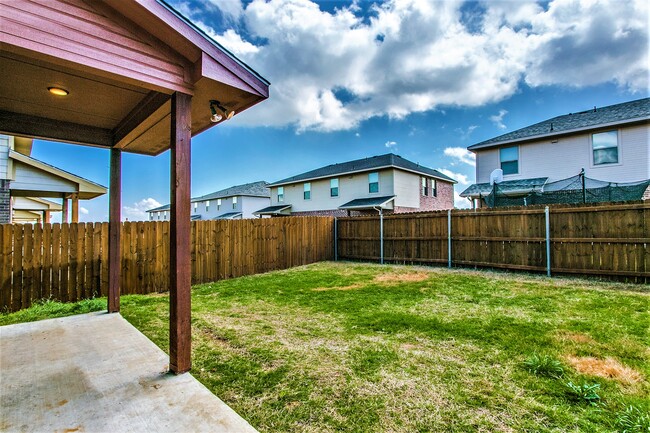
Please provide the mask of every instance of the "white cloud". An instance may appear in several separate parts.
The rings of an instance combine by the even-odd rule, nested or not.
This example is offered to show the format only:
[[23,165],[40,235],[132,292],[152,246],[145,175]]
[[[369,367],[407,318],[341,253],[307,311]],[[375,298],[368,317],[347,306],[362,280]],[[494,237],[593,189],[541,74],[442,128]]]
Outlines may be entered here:
[[461,128],[456,128],[455,130],[459,135],[462,141],[463,140],[468,140],[471,135],[473,131],[479,127],[478,125],[471,125],[465,129]]
[[461,11],[462,1],[415,0],[411,1],[389,0],[369,7],[370,15],[362,16],[356,2],[327,13],[309,0],[254,0],[244,7],[241,1],[214,2],[226,14],[239,19],[234,27],[218,32],[204,24],[205,16],[180,3],[195,23],[271,81],[271,98],[234,121],[240,125],[293,126],[299,132],[306,130],[329,131],[352,129],[364,120],[379,116],[400,119],[414,113],[452,106],[474,107],[501,101],[515,94],[524,82],[529,86],[564,85],[577,87],[612,82],[623,88],[644,92],[648,87],[648,2],[644,0],[619,1],[615,0],[553,0],[545,8],[534,2],[485,2],[469,23]]
[[80,206],[79,208],[79,212],[84,215],[88,215],[89,214],[89,210],[87,208]]
[[475,159],[476,158],[475,154],[462,147],[448,147],[444,149],[444,155],[452,158],[459,162],[473,166],[477,165]]
[[459,208],[461,209],[466,208],[470,208],[471,206],[471,202],[466,198],[460,196],[458,191],[454,190],[454,204],[455,208]]
[[227,17],[236,20],[240,18],[243,13],[244,9],[241,0],[208,0],[210,4],[218,9]]
[[123,206],[122,211],[122,218],[127,219],[131,221],[142,221],[148,219],[147,210],[155,208],[161,206],[161,203],[152,198],[146,198],[132,204],[134,206]]
[[506,129],[506,125],[502,122],[504,117],[508,112],[508,111],[504,109],[500,109],[498,114],[497,115],[493,115],[489,117],[490,121],[491,121],[500,129]]
[[467,175],[451,171],[452,170],[442,168],[438,168],[437,171],[457,181],[458,181],[458,185],[468,185],[471,183]]
[[397,142],[393,141],[387,141],[384,145],[385,147],[390,149],[391,148],[396,146],[397,144]]

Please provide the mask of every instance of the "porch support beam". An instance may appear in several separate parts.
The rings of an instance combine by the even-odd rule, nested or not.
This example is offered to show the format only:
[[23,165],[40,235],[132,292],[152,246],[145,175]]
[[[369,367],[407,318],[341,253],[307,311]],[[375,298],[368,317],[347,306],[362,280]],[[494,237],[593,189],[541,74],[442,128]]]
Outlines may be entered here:
[[172,95],[171,104],[171,138],[170,142],[171,154],[170,221],[170,368],[173,373],[178,374],[189,371],[191,367],[191,332],[190,315],[191,300],[190,296],[191,274],[190,241],[190,217],[191,141],[191,95],[176,92]]
[[74,223],[78,223],[79,221],[79,203],[78,194],[74,192],[71,196],[72,213],[71,218],[71,222]]
[[108,263],[109,280],[108,295],[108,304],[107,308],[109,313],[120,312],[121,251],[120,249],[121,215],[121,155],[122,151],[113,147],[110,152],[110,169],[109,192],[109,240]]
[[68,221],[68,199],[66,194],[62,194],[62,223],[67,223]]

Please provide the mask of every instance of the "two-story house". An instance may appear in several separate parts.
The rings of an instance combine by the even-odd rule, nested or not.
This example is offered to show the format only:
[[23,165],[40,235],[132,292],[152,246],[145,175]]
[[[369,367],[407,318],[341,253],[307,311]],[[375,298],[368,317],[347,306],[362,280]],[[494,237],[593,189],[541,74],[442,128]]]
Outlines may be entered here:
[[[646,191],[644,185],[650,178],[650,97],[628,102],[555,117],[473,145],[467,148],[476,154],[476,182],[459,195],[471,199],[476,206],[482,206],[484,199],[495,189],[494,178],[499,192],[513,197],[536,193],[550,193],[557,190],[597,189],[622,187],[641,193],[628,194],[629,199],[641,199]],[[564,195],[580,199],[581,193]]]
[[271,205],[255,212],[257,216],[310,215],[323,215],[342,216],[382,212],[387,213],[400,213],[453,208],[454,203],[453,192],[456,181],[435,170],[407,160],[395,154],[387,154],[326,166],[290,177],[270,184],[271,194]]
[[[231,219],[254,218],[253,212],[260,208],[270,204],[270,193],[267,182],[263,181],[259,181],[246,184],[233,186],[228,188],[205,195],[191,199],[191,220]],[[148,210],[150,221],[165,221],[170,219],[169,210],[171,206],[165,205],[160,207]]]

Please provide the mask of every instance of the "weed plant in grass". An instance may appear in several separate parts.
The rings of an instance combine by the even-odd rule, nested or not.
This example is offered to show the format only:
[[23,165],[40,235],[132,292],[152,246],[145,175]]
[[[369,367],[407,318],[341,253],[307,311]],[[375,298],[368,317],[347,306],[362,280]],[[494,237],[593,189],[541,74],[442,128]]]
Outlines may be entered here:
[[[645,415],[650,402],[648,334],[648,293],[638,293],[638,286],[498,273],[345,263],[321,263],[299,268],[197,286],[192,292],[193,375],[262,432],[521,432],[610,432],[618,426],[627,407],[633,406]],[[168,297],[164,295],[135,295],[122,297],[122,315],[166,351],[168,340]],[[598,394],[604,403],[595,407],[569,398],[565,382],[599,384]],[[525,364],[532,354],[539,354],[537,374]],[[554,360],[564,369],[560,380],[553,375]]]
[[532,373],[538,375],[558,378],[563,375],[564,370],[560,361],[547,355],[541,356],[537,354],[532,354],[524,363],[525,367]]

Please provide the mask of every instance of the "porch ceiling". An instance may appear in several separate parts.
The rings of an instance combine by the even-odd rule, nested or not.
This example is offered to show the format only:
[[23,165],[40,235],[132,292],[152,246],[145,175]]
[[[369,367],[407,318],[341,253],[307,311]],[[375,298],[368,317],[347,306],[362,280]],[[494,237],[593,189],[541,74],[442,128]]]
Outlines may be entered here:
[[[199,31],[194,26],[163,3],[155,0],[106,2],[86,2],[82,0],[16,1],[1,4],[0,15],[3,25],[0,35],[0,69],[3,75],[0,85],[0,133],[105,147],[116,147],[128,152],[156,155],[168,149],[170,140],[171,110],[170,96],[176,91],[192,95],[191,126],[193,136],[211,127],[209,101],[213,99],[219,100],[223,106],[238,113],[268,97],[268,83]],[[55,96],[48,91],[48,87],[60,87],[70,92],[67,96]]]

